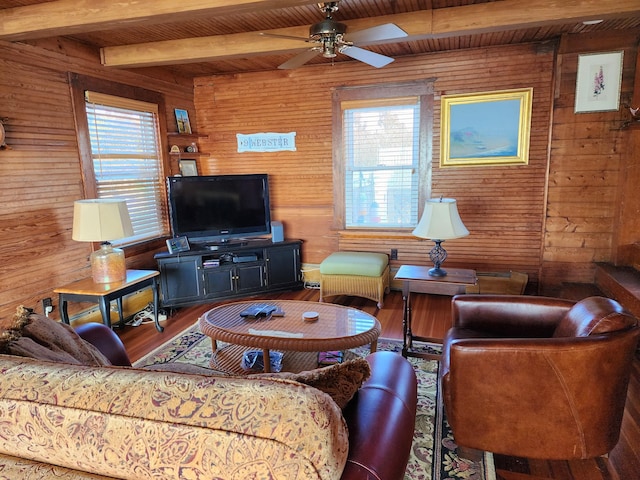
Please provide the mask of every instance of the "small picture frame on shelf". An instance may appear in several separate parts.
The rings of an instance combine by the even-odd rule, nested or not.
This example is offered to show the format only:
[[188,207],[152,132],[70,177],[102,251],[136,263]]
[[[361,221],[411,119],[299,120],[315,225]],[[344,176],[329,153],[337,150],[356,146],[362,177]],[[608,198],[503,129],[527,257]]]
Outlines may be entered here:
[[183,134],[192,134],[189,118],[187,110],[181,109],[175,109],[175,113],[177,125],[178,133]]
[[198,176],[197,164],[196,160],[192,159],[180,159],[179,164],[180,171],[182,176]]
[[190,246],[188,240],[186,236],[179,236],[166,240],[167,247],[170,254],[185,252],[190,250]]

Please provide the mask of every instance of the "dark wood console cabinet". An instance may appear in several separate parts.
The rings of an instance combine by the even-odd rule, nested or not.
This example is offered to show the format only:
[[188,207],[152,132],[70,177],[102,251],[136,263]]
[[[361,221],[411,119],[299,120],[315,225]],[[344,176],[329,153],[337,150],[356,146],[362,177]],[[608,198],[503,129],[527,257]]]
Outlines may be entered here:
[[288,240],[274,244],[269,240],[250,240],[239,245],[219,247],[214,251],[201,246],[186,252],[171,254],[164,252],[155,255],[160,273],[161,306],[172,307],[184,306],[263,293],[302,288],[303,284],[301,268],[301,240]]

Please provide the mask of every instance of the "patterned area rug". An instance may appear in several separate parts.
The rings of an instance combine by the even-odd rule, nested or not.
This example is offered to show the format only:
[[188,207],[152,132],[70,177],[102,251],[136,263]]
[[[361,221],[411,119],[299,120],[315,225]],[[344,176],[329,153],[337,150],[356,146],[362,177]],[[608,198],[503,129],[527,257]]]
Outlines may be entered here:
[[[438,362],[414,358],[410,358],[418,380],[418,408],[412,450],[404,480],[449,480],[453,479],[476,480],[496,480],[493,456],[489,453],[485,453],[475,460],[469,460],[459,457],[453,436],[445,417],[442,404],[438,394]],[[208,368],[212,354],[211,343],[208,337],[201,333],[196,323],[135,363],[137,367],[148,365],[175,362],[193,364]],[[378,349],[400,352],[402,346],[399,341],[379,339]],[[364,347],[349,351],[351,355],[365,356],[369,349]],[[437,352],[437,346],[423,346],[432,353]]]

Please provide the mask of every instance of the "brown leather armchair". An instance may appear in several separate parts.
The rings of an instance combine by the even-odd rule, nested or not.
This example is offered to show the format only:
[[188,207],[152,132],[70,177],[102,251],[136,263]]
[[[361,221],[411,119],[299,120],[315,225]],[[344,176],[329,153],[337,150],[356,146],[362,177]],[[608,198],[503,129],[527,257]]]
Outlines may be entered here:
[[456,443],[460,446],[513,456],[547,459],[580,459],[596,457],[611,451],[618,441],[632,363],[640,334],[639,322],[615,301],[604,297],[591,297],[578,302],[545,297],[525,296],[462,295],[452,298],[453,326],[444,338],[441,379],[445,409]]

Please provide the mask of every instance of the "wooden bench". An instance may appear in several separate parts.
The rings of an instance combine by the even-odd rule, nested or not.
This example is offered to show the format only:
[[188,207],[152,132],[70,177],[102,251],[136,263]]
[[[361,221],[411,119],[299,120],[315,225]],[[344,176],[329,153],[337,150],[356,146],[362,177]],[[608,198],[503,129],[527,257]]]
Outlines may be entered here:
[[640,271],[633,267],[629,266],[617,266],[605,263],[596,263],[595,284],[603,293],[619,302],[635,316],[640,317]]
[[326,297],[339,295],[358,296],[376,301],[378,308],[383,308],[384,294],[389,292],[390,286],[388,256],[384,254],[367,252],[337,252],[330,255],[321,262],[320,269],[321,278],[320,285],[320,302],[324,301]]

